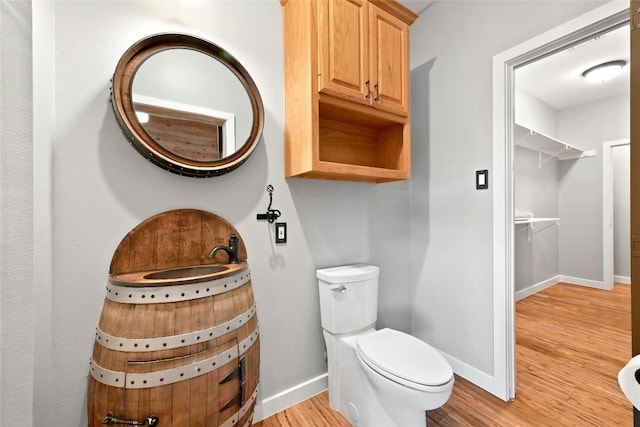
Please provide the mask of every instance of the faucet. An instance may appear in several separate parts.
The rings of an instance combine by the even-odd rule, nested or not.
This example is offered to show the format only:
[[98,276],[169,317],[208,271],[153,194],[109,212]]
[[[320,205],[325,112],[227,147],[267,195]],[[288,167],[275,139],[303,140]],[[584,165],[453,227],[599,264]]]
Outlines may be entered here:
[[234,264],[239,262],[238,256],[238,239],[236,235],[232,234],[229,240],[229,247],[221,245],[215,247],[211,250],[209,254],[209,258],[214,258],[217,253],[221,250],[225,251],[228,255],[230,264]]

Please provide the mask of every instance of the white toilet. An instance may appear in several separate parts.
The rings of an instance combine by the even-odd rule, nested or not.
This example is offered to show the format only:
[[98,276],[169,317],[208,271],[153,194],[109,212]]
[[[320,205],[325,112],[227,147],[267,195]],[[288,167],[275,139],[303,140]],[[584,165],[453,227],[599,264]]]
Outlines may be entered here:
[[323,333],[327,348],[329,395],[330,406],[341,413],[353,426],[370,427],[426,427],[426,411],[442,406],[450,397],[454,382],[453,370],[442,355],[426,343],[410,335],[390,329],[376,330],[379,267],[370,265],[358,264],[317,270]]

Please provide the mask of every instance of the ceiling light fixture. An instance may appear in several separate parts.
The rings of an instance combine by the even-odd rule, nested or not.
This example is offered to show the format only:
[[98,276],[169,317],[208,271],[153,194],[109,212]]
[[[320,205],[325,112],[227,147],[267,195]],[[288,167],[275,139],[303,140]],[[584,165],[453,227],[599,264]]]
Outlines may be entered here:
[[608,81],[614,77],[626,66],[627,62],[623,60],[616,60],[597,65],[586,70],[582,74],[589,82],[598,83]]

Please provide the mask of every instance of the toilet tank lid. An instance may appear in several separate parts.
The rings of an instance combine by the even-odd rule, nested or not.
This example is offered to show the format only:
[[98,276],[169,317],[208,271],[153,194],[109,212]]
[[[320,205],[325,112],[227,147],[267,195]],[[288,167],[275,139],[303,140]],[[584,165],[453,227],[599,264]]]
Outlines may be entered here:
[[354,265],[349,265],[320,269],[317,270],[317,278],[328,283],[347,283],[367,280],[379,276],[379,267],[373,265],[363,264],[352,264]]

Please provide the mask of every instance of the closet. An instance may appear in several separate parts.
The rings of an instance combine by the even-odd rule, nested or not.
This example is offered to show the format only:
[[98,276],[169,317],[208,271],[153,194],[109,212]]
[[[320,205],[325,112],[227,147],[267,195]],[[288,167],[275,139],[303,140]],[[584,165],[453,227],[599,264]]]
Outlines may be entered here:
[[[613,208],[613,196],[607,201],[607,194],[613,192],[614,172],[619,173],[622,167],[613,165],[614,147],[624,144],[629,137],[630,110],[629,105],[629,26],[625,25],[516,69],[513,135],[513,204],[516,219],[513,227],[514,250],[515,298],[520,299],[559,281],[611,290],[614,281],[624,282],[626,271],[613,259],[622,260],[630,256],[618,249],[628,249],[628,232],[613,233],[623,219],[614,219],[613,210],[624,212],[629,206]],[[586,71],[612,62],[623,64],[618,73],[594,82],[585,77]],[[627,234],[613,239],[614,234]]]
[[561,247],[560,230],[563,224],[560,206],[562,171],[568,165],[564,162],[575,162],[579,159],[595,156],[595,150],[587,150],[557,138],[558,130],[558,115],[552,108],[522,90],[516,90],[516,121],[514,125],[514,254],[515,295],[516,301],[560,281],[560,251]]

